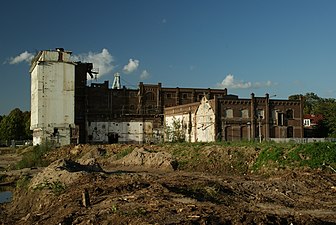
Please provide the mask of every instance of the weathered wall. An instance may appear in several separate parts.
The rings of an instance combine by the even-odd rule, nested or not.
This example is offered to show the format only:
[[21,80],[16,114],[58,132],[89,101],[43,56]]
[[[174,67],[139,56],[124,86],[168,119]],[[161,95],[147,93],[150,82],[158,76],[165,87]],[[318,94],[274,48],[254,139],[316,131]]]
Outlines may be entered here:
[[34,145],[39,144],[47,138],[56,141],[61,145],[68,144],[70,143],[70,129],[75,127],[74,122],[74,92],[75,88],[74,81],[74,73],[75,65],[68,61],[70,54],[65,52],[57,52],[43,51],[39,58],[36,60],[37,62],[31,71],[31,128],[34,132]]
[[195,138],[197,142],[211,142],[215,141],[216,136],[215,127],[215,115],[214,111],[209,103],[209,101],[207,98],[203,97],[199,106],[196,113],[196,120],[195,118],[196,123],[195,130],[194,128],[195,134]]
[[[185,141],[194,142],[210,142],[215,141],[216,136],[215,127],[215,113],[209,101],[206,97],[203,97],[200,103],[185,105],[177,106],[170,109],[165,110],[165,123],[167,128],[172,130],[176,129],[175,123],[179,123],[181,128],[180,128],[185,137]],[[170,141],[172,140],[172,136],[167,136],[166,140]]]
[[88,122],[87,127],[89,139],[89,142],[96,143],[138,143],[140,144],[146,142],[150,142],[152,137],[156,134],[153,131],[153,126],[152,122],[131,121],[129,122]]

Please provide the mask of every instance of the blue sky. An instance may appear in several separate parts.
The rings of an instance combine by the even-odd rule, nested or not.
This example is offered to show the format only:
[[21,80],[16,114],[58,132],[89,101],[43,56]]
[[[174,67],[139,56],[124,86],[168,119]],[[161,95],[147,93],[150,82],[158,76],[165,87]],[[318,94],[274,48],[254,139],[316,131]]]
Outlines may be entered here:
[[132,0],[90,1],[82,0],[34,1],[4,0],[0,17],[1,30],[0,41],[0,74],[1,78],[0,99],[0,115],[7,114],[16,107],[22,110],[30,110],[30,87],[29,60],[37,51],[62,47],[73,52],[74,59],[93,62],[100,72],[98,83],[108,79],[111,85],[113,81],[113,74],[117,72],[121,74],[122,84],[130,88],[136,88],[139,82],[150,83],[161,83],[166,87],[228,88],[229,93],[248,98],[253,91],[258,96],[263,96],[267,93],[286,99],[289,95],[313,92],[323,98],[336,98],[336,65],[335,61],[336,55],[336,1],[330,0],[281,0],[276,1],[262,0],[198,0]]

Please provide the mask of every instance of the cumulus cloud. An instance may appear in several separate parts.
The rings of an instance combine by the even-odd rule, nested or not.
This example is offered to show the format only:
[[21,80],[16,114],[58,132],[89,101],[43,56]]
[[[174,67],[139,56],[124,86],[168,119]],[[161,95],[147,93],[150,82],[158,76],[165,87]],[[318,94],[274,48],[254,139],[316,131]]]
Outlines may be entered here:
[[270,81],[262,82],[257,82],[251,83],[253,82],[247,82],[240,80],[235,80],[234,76],[232,74],[228,74],[218,86],[222,88],[239,89],[259,88],[260,88],[273,86],[272,85],[274,84]]
[[129,63],[126,65],[125,65],[123,69],[124,73],[128,74],[134,72],[136,69],[137,71],[137,69],[139,65],[139,60],[137,60],[129,59]]
[[114,68],[113,62],[114,62],[113,56],[110,54],[108,50],[104,48],[101,52],[95,53],[97,52],[91,52],[72,56],[72,60],[76,61],[80,61],[84,62],[93,63],[93,67],[99,69],[99,73],[98,76],[102,76],[107,74],[111,72]]
[[16,64],[23,62],[26,62],[31,63],[29,62],[33,59],[34,55],[33,54],[28,52],[29,51],[24,51],[26,52],[23,52],[17,56],[13,57],[12,57],[7,61],[3,63]]
[[140,79],[144,80],[148,78],[149,78],[150,75],[148,71],[147,70],[143,70],[141,74],[140,75]]

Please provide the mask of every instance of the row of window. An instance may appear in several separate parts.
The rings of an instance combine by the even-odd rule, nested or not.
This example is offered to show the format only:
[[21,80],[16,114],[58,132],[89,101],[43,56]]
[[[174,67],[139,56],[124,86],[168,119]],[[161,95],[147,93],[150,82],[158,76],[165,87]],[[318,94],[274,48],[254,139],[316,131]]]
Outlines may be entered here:
[[[280,120],[289,119],[293,119],[294,117],[294,113],[292,109],[289,109],[284,113],[277,110],[272,110],[271,118],[274,119]],[[239,117],[242,118],[250,118],[249,111],[248,109],[243,109],[239,111]],[[227,118],[232,118],[234,117],[234,113],[233,109],[226,109],[224,112],[224,117]],[[264,119],[265,117],[265,115],[264,110],[257,110],[256,113],[257,118]]]
[[[152,92],[147,92],[145,95],[145,99],[148,100],[155,100],[155,94]],[[181,95],[181,99],[190,99],[192,96],[192,94],[190,93],[182,93]],[[171,99],[176,98],[176,93],[166,93],[165,95],[166,99]],[[201,100],[204,96],[204,94],[197,94],[197,100],[200,101],[201,101]]]

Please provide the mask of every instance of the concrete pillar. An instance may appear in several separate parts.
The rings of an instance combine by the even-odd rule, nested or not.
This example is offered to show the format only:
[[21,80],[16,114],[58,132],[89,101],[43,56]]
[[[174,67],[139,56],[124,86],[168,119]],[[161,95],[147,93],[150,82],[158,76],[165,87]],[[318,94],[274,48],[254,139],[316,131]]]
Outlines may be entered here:
[[255,119],[255,97],[254,93],[251,93],[251,109],[250,107],[251,114],[250,118],[251,126],[251,140],[254,140],[255,136],[255,126],[256,128]]
[[270,136],[270,115],[269,110],[270,112],[269,107],[270,109],[269,105],[270,107],[269,94],[267,93],[266,92],[265,99],[266,97],[265,102],[265,121],[264,119],[265,123],[265,140],[268,140]]

